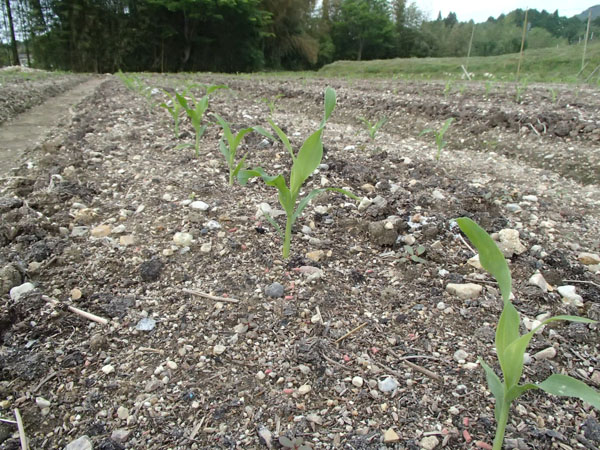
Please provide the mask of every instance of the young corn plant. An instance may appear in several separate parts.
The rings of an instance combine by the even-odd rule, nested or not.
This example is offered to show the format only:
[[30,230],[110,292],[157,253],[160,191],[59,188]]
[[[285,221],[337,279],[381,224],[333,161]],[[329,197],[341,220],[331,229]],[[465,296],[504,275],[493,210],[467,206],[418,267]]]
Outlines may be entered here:
[[503,380],[501,381],[492,368],[479,358],[480,363],[485,371],[488,386],[495,399],[495,416],[497,427],[492,450],[501,450],[511,405],[513,401],[528,390],[540,389],[552,395],[574,397],[585,401],[600,410],[600,393],[591,388],[584,383],[567,375],[553,374],[540,383],[519,384],[523,369],[524,354],[529,343],[533,336],[542,326],[555,321],[563,320],[586,323],[594,323],[595,321],[582,317],[562,315],[549,318],[526,334],[520,335],[519,329],[520,323],[519,313],[510,301],[511,287],[511,274],[503,255],[489,235],[471,219],[465,217],[456,219],[457,224],[478,250],[481,265],[498,281],[504,305],[496,330],[495,344]]
[[372,123],[367,119],[363,117],[359,117],[359,121],[360,119],[364,124],[371,139],[374,140],[376,134],[381,127],[386,123],[388,119],[385,117],[380,118],[377,122]]
[[247,152],[236,165],[235,161],[237,150],[245,135],[253,131],[253,127],[241,129],[236,135],[234,135],[228,122],[216,113],[212,114],[223,129],[223,135],[219,142],[219,147],[227,162],[229,170],[229,185],[233,186],[234,177],[236,177],[243,165],[247,156]]
[[419,136],[429,133],[434,133],[435,139],[436,141],[437,151],[435,159],[438,161],[440,160],[442,150],[448,143],[444,140],[444,135],[448,130],[455,118],[448,118],[444,123],[441,128],[437,131],[433,129],[427,129],[422,131]]
[[[183,107],[180,101],[177,99],[176,94],[172,95],[167,91],[163,90],[164,94],[168,97],[168,101],[160,103],[159,106],[167,110],[167,111],[171,116],[173,120],[174,124],[174,132],[175,138],[179,138],[179,126],[181,114]],[[185,96],[185,91],[183,95]]]
[[207,128],[207,124],[203,124],[203,119],[209,105],[209,95],[216,90],[227,88],[227,86],[221,85],[211,85],[206,87],[206,94],[198,100],[192,94],[193,107],[189,104],[187,99],[183,95],[176,93],[176,98],[178,102],[185,111],[190,120],[195,131],[195,145],[189,144],[182,146],[184,147],[194,147],[196,157],[199,157],[199,146],[200,140]]
[[269,116],[272,117],[276,109],[276,103],[279,99],[283,97],[283,94],[279,93],[281,94],[278,94],[272,98],[262,98],[261,101],[266,104],[269,110]]
[[[271,119],[267,120],[290,154],[292,161],[292,167],[288,182],[281,173],[270,177],[260,166],[249,170],[239,170],[237,177],[241,185],[246,185],[250,178],[260,177],[266,185],[274,187],[278,190],[278,199],[286,214],[286,224],[284,233],[271,216],[265,216],[283,238],[283,258],[288,258],[290,253],[292,227],[312,198],[325,191],[334,191],[342,193],[358,201],[358,197],[346,190],[338,188],[316,188],[299,200],[302,188],[305,182],[317,168],[321,162],[323,154],[322,134],[325,125],[336,105],[336,95],[334,90],[328,87],[325,92],[325,109],[323,118],[318,129],[306,139],[296,155],[286,135]],[[275,141],[275,137],[261,127],[254,127],[256,131],[266,136]]]

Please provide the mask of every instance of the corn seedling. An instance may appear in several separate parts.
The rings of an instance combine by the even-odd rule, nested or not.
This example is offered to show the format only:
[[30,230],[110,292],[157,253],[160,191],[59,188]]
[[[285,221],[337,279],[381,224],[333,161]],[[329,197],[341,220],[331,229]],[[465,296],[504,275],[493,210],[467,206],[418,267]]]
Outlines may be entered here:
[[237,176],[245,161],[247,153],[240,160],[236,165],[235,161],[237,150],[245,135],[253,131],[253,128],[247,128],[240,130],[235,136],[232,132],[230,126],[227,121],[217,114],[215,112],[214,116],[223,129],[223,135],[219,142],[219,147],[227,162],[229,170],[229,185],[233,187],[233,179]]
[[453,84],[451,80],[448,80],[445,85],[445,87],[443,91],[444,97],[446,99],[450,93],[452,89],[452,86]]
[[454,120],[454,118],[448,118],[444,123],[441,128],[437,131],[433,129],[427,129],[422,131],[419,136],[429,133],[433,133],[435,137],[436,141],[437,151],[435,159],[438,161],[440,160],[442,150],[448,143],[444,140],[444,136]]
[[375,136],[379,129],[386,123],[388,119],[385,117],[383,117],[376,122],[372,123],[367,119],[363,117],[359,117],[359,121],[360,119],[364,124],[366,128],[371,139],[375,139]]
[[515,99],[516,103],[521,103],[523,94],[526,92],[527,88],[527,82],[528,81],[524,80],[520,83],[516,84],[516,95]]
[[269,110],[269,116],[272,117],[275,111],[276,105],[277,100],[278,100],[283,97],[283,94],[277,94],[276,96],[270,99],[268,98],[262,98],[261,101],[266,104]]
[[534,334],[543,326],[554,321],[564,320],[585,323],[594,323],[595,321],[582,317],[561,315],[549,318],[526,334],[520,335],[519,329],[520,323],[519,313],[510,301],[511,287],[511,274],[503,255],[489,235],[471,219],[463,217],[456,220],[457,224],[478,250],[481,264],[498,282],[504,305],[496,330],[495,344],[503,380],[502,382],[492,368],[479,358],[480,363],[485,371],[488,386],[495,399],[495,416],[497,427],[492,450],[501,450],[511,405],[513,401],[528,390],[539,389],[553,395],[580,398],[600,410],[600,393],[578,380],[566,375],[554,374],[540,383],[519,384],[523,369],[525,351]]
[[426,250],[424,246],[420,245],[415,248],[410,245],[404,245],[404,255],[398,261],[404,263],[410,261],[417,263],[424,263],[426,262],[421,256],[425,254]]
[[[295,155],[289,140],[283,131],[270,119],[268,121],[271,126],[290,154],[292,161],[292,166],[288,184],[282,174],[271,176],[265,173],[261,167],[257,167],[250,170],[239,170],[238,179],[241,185],[246,185],[249,179],[256,177],[261,178],[266,185],[274,187],[278,190],[278,199],[286,214],[286,223],[284,233],[274,219],[267,215],[265,216],[283,238],[283,257],[288,259],[290,251],[292,226],[313,197],[325,191],[334,191],[342,193],[354,199],[359,200],[355,195],[343,189],[335,188],[317,188],[307,194],[298,202],[301,189],[304,183],[318,167],[321,162],[323,154],[322,134],[325,125],[336,105],[336,94],[332,88],[327,88],[325,92],[325,109],[323,118],[318,129],[306,139],[296,155]],[[253,128],[270,139],[275,140],[274,136],[261,127]]]
[[[209,105],[209,95],[213,92],[219,89],[228,88],[223,85],[212,85],[207,87],[206,88],[206,93],[202,98],[196,99],[192,94],[193,107],[189,104],[187,99],[183,95],[176,93],[176,98],[180,105],[185,110],[187,115],[190,119],[195,132],[195,143],[194,145],[196,157],[199,157],[199,143],[208,125],[201,123]],[[193,146],[190,144],[182,146],[184,147]]]
[[556,104],[558,99],[557,94],[557,90],[551,87],[549,90],[551,95],[552,103],[555,104]]
[[183,107],[181,103],[176,96],[178,94],[172,95],[168,91],[163,91],[167,96],[169,100],[165,102],[162,102],[159,106],[167,110],[173,119],[174,123],[174,134],[176,138],[179,137],[179,125],[181,113]]

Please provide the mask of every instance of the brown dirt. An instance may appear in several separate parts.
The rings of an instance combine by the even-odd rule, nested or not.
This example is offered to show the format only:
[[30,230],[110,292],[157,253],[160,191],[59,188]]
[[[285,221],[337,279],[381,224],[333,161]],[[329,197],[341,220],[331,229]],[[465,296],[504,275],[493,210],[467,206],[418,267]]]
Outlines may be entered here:
[[[273,119],[287,131],[296,149],[317,125],[322,114],[322,93],[328,82],[337,90],[338,106],[324,132],[325,163],[306,187],[339,186],[381,202],[359,211],[354,201],[334,193],[316,197],[296,224],[290,259],[281,259],[281,242],[269,223],[256,215],[260,202],[278,208],[276,193],[259,182],[228,188],[226,167],[218,148],[219,127],[210,126],[201,143],[200,160],[177,144],[192,141],[191,126],[184,121],[180,139],[174,138],[169,115],[127,90],[116,78],[105,82],[77,108],[75,118],[27,156],[36,164],[16,170],[1,184],[0,267],[14,266],[20,282],[31,281],[37,289],[15,302],[4,292],[0,312],[0,403],[3,418],[20,408],[33,449],[59,448],[85,434],[101,449],[138,448],[266,448],[265,429],[272,435],[275,449],[278,436],[299,437],[313,448],[384,449],[383,434],[392,427],[400,437],[390,448],[419,449],[424,438],[434,436],[449,449],[475,448],[475,441],[492,442],[494,430],[493,401],[480,366],[472,367],[479,356],[498,369],[493,338],[502,303],[492,279],[466,264],[472,254],[451,220],[466,214],[492,233],[505,228],[518,229],[526,251],[511,258],[516,308],[528,319],[544,313],[600,317],[599,270],[576,260],[580,251],[599,253],[599,98],[597,91],[556,86],[559,101],[554,103],[545,86],[530,86],[518,105],[509,85],[498,85],[486,94],[484,85],[474,84],[444,97],[442,84],[381,81],[350,82],[310,79],[198,76],[195,82],[228,84],[232,89],[214,94],[210,109],[226,118],[235,129],[264,123],[269,111],[262,99],[281,95]],[[528,393],[516,403],[507,432],[507,448],[598,448],[596,413],[581,401]],[[553,373],[568,373],[597,388],[600,379],[598,327],[557,323],[532,339],[530,354],[554,346],[557,356],[526,365],[524,379],[535,382]],[[290,170],[289,154],[281,145],[263,145],[261,136],[251,135],[245,140],[249,166],[262,165],[268,173]],[[538,269],[554,287],[574,282],[585,303],[581,309],[565,304],[555,290],[545,293],[526,282]],[[432,135],[419,135],[424,128],[439,127],[447,117],[455,117],[440,161],[436,161]],[[43,295],[110,319],[106,327],[90,322],[62,308],[50,308]],[[446,292],[446,285],[471,280],[484,286],[479,297],[465,301]],[[147,76],[148,85],[181,90],[190,76]],[[390,120],[372,141],[357,117],[378,118],[384,114]],[[422,263],[407,259],[406,242],[425,247]],[[174,246],[176,232],[190,232],[194,239],[189,249]],[[392,393],[381,392],[377,384],[390,375],[400,384]],[[264,290],[275,281],[284,286],[283,297],[267,298]],[[15,429],[8,426],[1,448],[16,448]],[[442,377],[443,384],[403,363],[406,359]],[[383,234],[373,235],[374,223],[386,219],[395,225]],[[157,322],[152,331],[138,331],[135,324],[147,316]],[[237,300],[237,304],[190,294],[189,289]],[[211,207],[204,212],[189,207],[189,200],[202,200]],[[91,237],[101,224],[110,227],[108,237]],[[119,442],[113,431],[127,429],[127,442]],[[47,411],[35,404],[38,396],[51,402]],[[458,349],[466,351],[466,363],[453,358]],[[360,387],[351,383],[357,375],[364,381]],[[309,279],[318,268],[321,278]]]

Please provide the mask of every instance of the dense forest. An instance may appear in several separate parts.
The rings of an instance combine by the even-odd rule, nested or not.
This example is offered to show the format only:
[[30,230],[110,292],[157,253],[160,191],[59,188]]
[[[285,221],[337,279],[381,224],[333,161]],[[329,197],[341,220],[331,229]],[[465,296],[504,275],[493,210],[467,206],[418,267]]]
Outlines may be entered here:
[[[338,59],[362,60],[400,57],[465,56],[472,36],[471,56],[483,56],[517,52],[520,47],[525,11],[519,9],[481,23],[459,22],[454,12],[430,21],[417,6],[404,0],[54,0],[0,0],[2,4],[0,23],[0,65],[16,64],[17,60],[32,67],[92,72],[137,71],[212,71],[239,72],[266,69],[313,69]],[[578,43],[585,34],[587,22],[576,17],[566,18],[555,12],[528,10],[526,47],[534,48]],[[591,30],[597,37],[600,32],[600,17],[593,20]]]

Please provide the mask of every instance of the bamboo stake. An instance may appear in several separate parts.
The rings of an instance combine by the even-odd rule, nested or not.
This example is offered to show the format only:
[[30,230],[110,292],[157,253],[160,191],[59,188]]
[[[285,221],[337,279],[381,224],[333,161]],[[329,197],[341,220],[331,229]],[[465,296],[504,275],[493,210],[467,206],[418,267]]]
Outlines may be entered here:
[[469,43],[468,52],[466,61],[465,66],[465,72],[469,73],[468,72],[468,66],[471,52],[475,29],[475,23],[473,22],[472,32],[471,35]]
[[583,71],[585,63],[585,59],[587,50],[587,46],[589,34],[591,18],[591,7],[588,14],[588,18],[586,31],[584,43],[584,47],[582,59],[582,67],[581,72]]
[[519,81],[520,71],[523,57],[524,49],[525,37],[526,39],[527,23],[528,9],[526,9],[525,12],[525,16],[523,28],[522,39],[518,64],[516,79],[517,83]]

